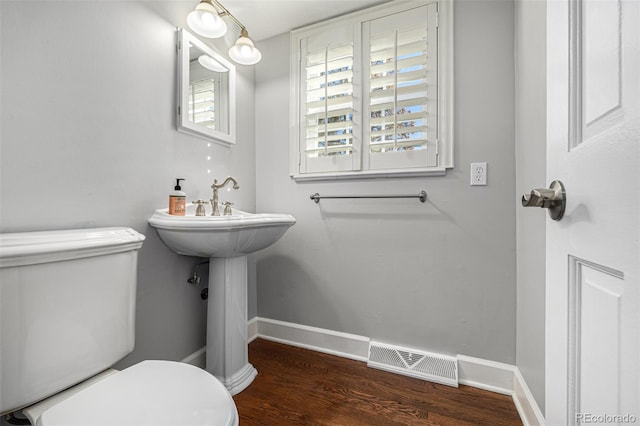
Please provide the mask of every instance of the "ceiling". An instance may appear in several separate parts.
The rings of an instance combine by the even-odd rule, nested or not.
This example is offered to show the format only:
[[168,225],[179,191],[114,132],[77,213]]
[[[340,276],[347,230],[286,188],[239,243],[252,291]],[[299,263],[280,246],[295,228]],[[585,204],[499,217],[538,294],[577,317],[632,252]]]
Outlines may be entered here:
[[[220,0],[223,5],[247,27],[250,37],[255,40],[263,40],[290,31],[290,30],[374,5],[386,2],[390,0]],[[198,3],[194,0],[194,7]]]

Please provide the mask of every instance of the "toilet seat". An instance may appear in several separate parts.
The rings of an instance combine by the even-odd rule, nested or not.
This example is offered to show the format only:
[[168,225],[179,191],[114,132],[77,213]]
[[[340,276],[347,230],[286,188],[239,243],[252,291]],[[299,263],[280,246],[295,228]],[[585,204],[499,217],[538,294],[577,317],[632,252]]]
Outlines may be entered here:
[[197,367],[183,363],[167,361],[144,361],[111,375],[44,411],[36,422],[36,426],[137,426],[141,425],[168,426],[238,425],[237,410],[230,394],[221,382],[209,373]]

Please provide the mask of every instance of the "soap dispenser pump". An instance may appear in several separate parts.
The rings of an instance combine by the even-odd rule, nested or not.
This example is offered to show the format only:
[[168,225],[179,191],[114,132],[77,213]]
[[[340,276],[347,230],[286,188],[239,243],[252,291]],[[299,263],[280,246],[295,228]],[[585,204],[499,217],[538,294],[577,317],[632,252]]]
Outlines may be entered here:
[[169,214],[172,215],[185,216],[186,198],[186,194],[181,190],[180,181],[186,180],[182,178],[176,178],[176,185],[173,192],[169,195]]

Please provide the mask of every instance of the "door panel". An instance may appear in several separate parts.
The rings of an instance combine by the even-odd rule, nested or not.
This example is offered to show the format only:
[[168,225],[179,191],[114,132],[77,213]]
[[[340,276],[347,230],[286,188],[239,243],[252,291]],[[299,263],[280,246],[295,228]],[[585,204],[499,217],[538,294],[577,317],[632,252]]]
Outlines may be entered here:
[[606,1],[587,1],[582,3],[583,11],[583,22],[582,27],[589,30],[583,32],[582,42],[580,47],[582,58],[583,90],[582,106],[583,116],[582,123],[583,134],[581,139],[586,140],[610,128],[620,122],[623,116],[622,105],[621,47],[620,28],[620,2],[612,0]]
[[560,221],[547,220],[546,275],[546,419],[548,425],[572,425],[589,423],[587,416],[602,416],[611,424],[624,423],[624,416],[640,421],[640,349],[639,243],[640,237],[640,123],[639,110],[640,2],[632,0],[549,0],[547,6],[547,183],[557,179],[564,183],[567,196],[565,215]]
[[619,413],[623,378],[623,372],[633,367],[625,365],[618,355],[624,340],[634,338],[626,335],[623,319],[627,313],[628,306],[624,303],[627,299],[623,273],[570,256],[569,268],[569,383],[574,385],[569,388],[569,408],[574,413]]

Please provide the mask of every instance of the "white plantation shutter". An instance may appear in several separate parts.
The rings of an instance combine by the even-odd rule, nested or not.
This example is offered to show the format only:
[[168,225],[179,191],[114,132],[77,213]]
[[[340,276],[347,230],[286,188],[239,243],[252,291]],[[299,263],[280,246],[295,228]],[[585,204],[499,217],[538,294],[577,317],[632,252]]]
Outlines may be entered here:
[[356,112],[356,105],[354,93],[354,53],[353,30],[351,26],[345,26],[334,30],[329,38],[324,36],[305,38],[301,44],[301,65],[300,76],[302,101],[301,106],[301,164],[306,172],[349,171],[359,168],[359,157],[354,156],[354,116]]
[[353,111],[353,44],[344,44],[337,46],[328,46],[322,50],[308,53],[306,60],[306,94],[305,117],[307,133],[306,140],[306,151],[311,157],[352,154]]
[[[292,175],[297,179],[332,177],[353,177],[358,175],[387,176],[404,173],[414,175],[443,174],[446,167],[452,167],[451,122],[450,57],[443,62],[446,67],[444,92],[439,87],[439,54],[438,1],[407,0],[377,7],[292,32],[292,81],[291,102],[296,106],[292,121]],[[442,150],[440,134],[445,134],[444,157],[438,152]],[[450,19],[450,9],[448,5],[446,16]],[[445,45],[450,46],[449,36]],[[443,106],[444,115],[438,110]]]
[[369,169],[388,169],[437,166],[437,51],[436,4],[431,4],[367,22],[364,26],[364,37],[368,42],[367,51],[368,80],[365,84],[369,99],[365,139],[370,147],[367,151]]

